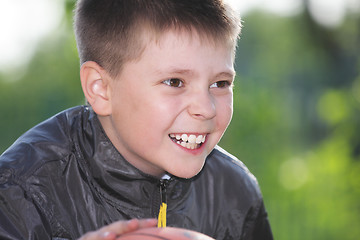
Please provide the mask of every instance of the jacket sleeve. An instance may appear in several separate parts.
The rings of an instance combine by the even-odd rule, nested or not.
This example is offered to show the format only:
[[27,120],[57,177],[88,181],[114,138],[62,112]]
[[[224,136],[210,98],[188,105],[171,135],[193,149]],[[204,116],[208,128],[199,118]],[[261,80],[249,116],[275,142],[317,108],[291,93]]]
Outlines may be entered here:
[[243,240],[273,240],[273,236],[272,233],[268,219],[266,210],[265,209],[264,204],[262,199],[259,199],[259,202],[250,210],[248,215],[246,218],[244,226],[244,230],[240,239]]
[[40,209],[28,195],[20,185],[11,183],[9,181],[9,171],[1,171],[0,174],[0,239],[26,239],[33,240],[37,239],[42,240],[51,239],[51,234],[50,225],[44,216],[42,216]]
[[264,205],[263,201],[261,201],[261,203],[255,222],[253,232],[253,238],[250,239],[257,240],[273,240],[273,237],[266,211]]

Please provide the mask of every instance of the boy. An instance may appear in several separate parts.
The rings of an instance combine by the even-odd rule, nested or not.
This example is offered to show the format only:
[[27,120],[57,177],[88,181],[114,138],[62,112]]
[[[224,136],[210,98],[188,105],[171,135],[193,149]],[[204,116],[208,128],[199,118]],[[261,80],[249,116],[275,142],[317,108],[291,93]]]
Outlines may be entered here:
[[81,64],[80,77],[83,90],[89,105],[69,109],[40,124],[23,135],[0,158],[0,195],[1,199],[0,216],[0,237],[8,239],[73,239],[83,236],[82,239],[115,239],[116,235],[142,227],[154,226],[154,220],[134,220],[127,222],[120,220],[158,218],[158,227],[173,226],[199,231],[217,239],[272,239],[271,233],[259,188],[255,179],[241,162],[217,146],[232,117],[232,87],[235,73],[233,67],[235,46],[240,29],[240,21],[225,3],[219,0],[108,0],[78,0],[75,16],[75,30]]

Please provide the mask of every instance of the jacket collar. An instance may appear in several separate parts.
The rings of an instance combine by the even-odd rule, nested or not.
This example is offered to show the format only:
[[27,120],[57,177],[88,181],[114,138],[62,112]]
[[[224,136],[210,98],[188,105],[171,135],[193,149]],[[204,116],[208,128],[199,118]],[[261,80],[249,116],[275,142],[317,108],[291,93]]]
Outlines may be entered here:
[[[142,198],[146,195],[153,195],[153,191],[159,188],[160,179],[145,173],[141,171],[129,163],[117,150],[106,135],[96,114],[90,107],[84,107],[84,111],[80,122],[76,130],[79,147],[82,157],[85,163],[85,167],[90,175],[89,179],[95,182],[95,186],[101,190],[111,194],[115,197],[124,197],[124,195],[132,198],[132,189],[137,188],[136,193],[140,188],[142,192],[141,196],[133,196],[135,198],[141,197]],[[179,179],[175,177],[171,177],[169,188],[173,188],[172,195],[179,197],[184,196],[188,190],[190,185],[190,180]]]

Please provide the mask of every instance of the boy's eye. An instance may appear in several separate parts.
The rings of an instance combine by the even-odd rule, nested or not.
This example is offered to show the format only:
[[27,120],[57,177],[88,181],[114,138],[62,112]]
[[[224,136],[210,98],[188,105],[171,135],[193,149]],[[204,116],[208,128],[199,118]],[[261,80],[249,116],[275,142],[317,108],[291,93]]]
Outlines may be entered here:
[[211,85],[210,84],[210,88],[224,88],[228,87],[232,85],[229,81],[225,81],[224,79],[224,81],[220,81],[216,82]]
[[162,82],[165,84],[172,87],[182,87],[184,84],[185,83],[181,80],[177,78],[170,78],[172,79],[168,79]]

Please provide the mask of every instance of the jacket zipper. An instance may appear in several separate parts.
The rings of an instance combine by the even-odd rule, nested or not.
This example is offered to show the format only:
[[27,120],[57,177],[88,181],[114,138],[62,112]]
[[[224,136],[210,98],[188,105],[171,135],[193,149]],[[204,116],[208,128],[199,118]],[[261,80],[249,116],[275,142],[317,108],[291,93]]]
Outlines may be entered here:
[[168,179],[161,179],[160,182],[160,207],[158,217],[158,226],[159,228],[164,227],[166,227],[166,222],[167,218],[166,213],[167,215],[167,196],[166,192],[169,181]]

